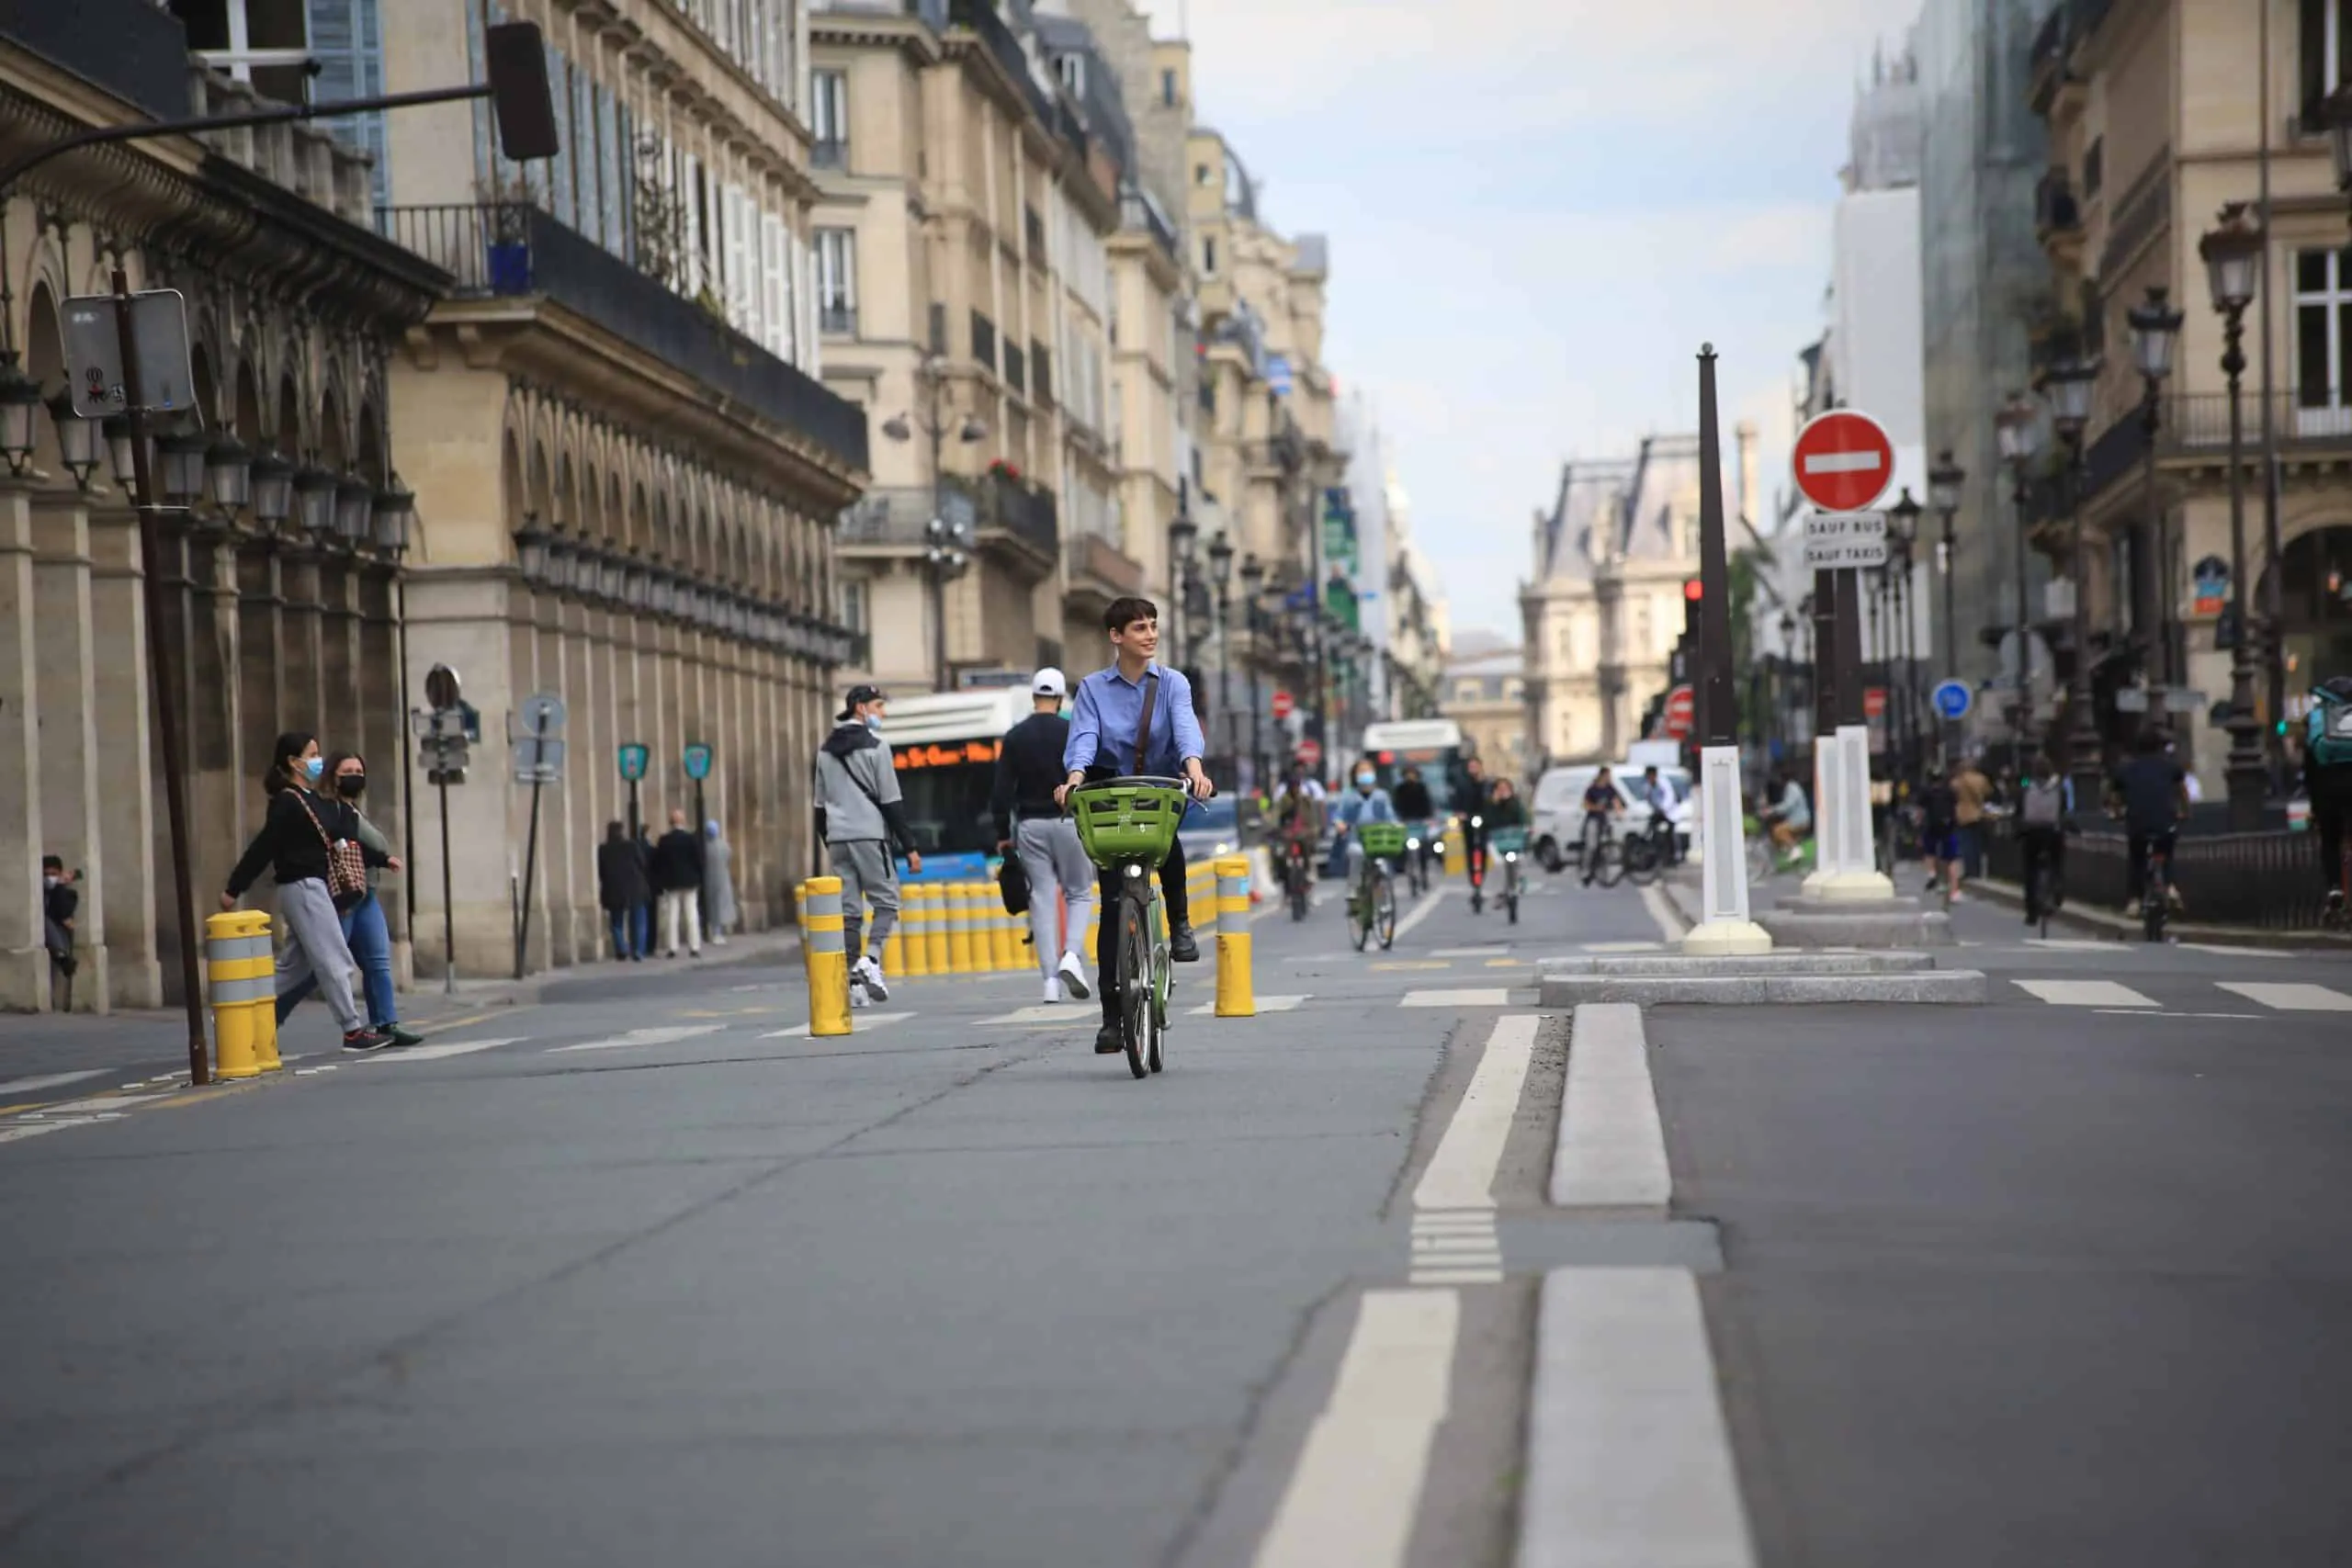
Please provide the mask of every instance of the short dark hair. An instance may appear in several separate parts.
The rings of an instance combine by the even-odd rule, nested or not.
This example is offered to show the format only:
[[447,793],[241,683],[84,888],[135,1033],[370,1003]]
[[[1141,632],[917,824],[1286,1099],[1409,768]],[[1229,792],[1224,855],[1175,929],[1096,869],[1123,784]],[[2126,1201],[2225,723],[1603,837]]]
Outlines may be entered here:
[[41,867],[44,873],[55,872],[62,874],[64,866],[62,856],[52,853],[42,855]]
[[1104,611],[1103,624],[1106,634],[1122,631],[1139,621],[1148,620],[1156,622],[1159,617],[1158,606],[1150,599],[1137,595],[1125,595],[1114,600]]

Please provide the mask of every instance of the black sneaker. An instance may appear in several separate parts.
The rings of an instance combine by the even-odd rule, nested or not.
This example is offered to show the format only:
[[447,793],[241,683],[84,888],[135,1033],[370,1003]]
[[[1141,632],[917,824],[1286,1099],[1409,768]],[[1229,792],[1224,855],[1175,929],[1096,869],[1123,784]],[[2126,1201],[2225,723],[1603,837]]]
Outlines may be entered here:
[[387,1036],[367,1029],[348,1032],[343,1037],[342,1049],[354,1054],[366,1054],[382,1050],[394,1043]]
[[1190,924],[1186,923],[1175,928],[1170,936],[1170,950],[1171,959],[1178,963],[1197,963],[1200,959],[1200,952]]
[[1104,1021],[1098,1030],[1094,1044],[1094,1055],[1115,1055],[1125,1052],[1125,1040],[1122,1027],[1115,1021]]
[[376,1026],[374,1032],[384,1037],[392,1045],[398,1047],[414,1046],[424,1043],[424,1037],[407,1030],[396,1023]]

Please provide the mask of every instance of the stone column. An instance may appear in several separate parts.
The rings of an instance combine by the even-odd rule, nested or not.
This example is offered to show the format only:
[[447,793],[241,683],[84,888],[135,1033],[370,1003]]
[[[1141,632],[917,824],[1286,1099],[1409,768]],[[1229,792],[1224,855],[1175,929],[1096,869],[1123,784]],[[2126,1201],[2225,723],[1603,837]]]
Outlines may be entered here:
[[142,594],[143,572],[136,515],[126,510],[104,509],[90,514],[93,704],[97,775],[105,782],[97,795],[97,839],[113,847],[93,877],[102,883],[109,1003],[126,1009],[159,1009],[164,999],[157,943],[158,872],[169,870],[152,852],[163,809],[147,783],[153,776],[151,708]]
[[283,592],[279,723],[279,727],[322,733],[331,717],[322,674],[322,558],[314,548],[301,547],[281,558],[278,579]]
[[74,933],[78,964],[72,996],[81,1010],[105,1012],[111,1009],[105,912],[105,839],[100,829],[89,525],[87,511],[74,491],[33,491],[32,522],[40,743],[38,754],[43,852],[55,852],[82,875]]
[[[197,932],[252,834],[258,829],[266,808],[258,779],[264,762],[256,756],[249,774],[242,735],[241,567],[238,553],[226,533],[209,531],[189,536],[186,556],[190,570],[187,642],[187,723],[183,732],[189,782],[189,850]],[[170,887],[167,858],[160,886]],[[168,837],[168,812],[163,812],[164,835]]]
[[[407,719],[401,698],[396,613],[392,573],[377,567],[355,575],[358,613],[357,699],[362,750],[368,760],[369,782],[365,806],[370,819],[377,823],[404,859],[413,853],[406,805],[407,771],[401,762],[408,739]],[[391,938],[395,985],[405,988],[412,984],[409,910],[411,872],[384,874],[379,894]]]
[[43,940],[40,863],[44,833],[42,821],[31,494],[23,484],[0,478],[0,1009],[43,1011],[50,1004],[50,966]]

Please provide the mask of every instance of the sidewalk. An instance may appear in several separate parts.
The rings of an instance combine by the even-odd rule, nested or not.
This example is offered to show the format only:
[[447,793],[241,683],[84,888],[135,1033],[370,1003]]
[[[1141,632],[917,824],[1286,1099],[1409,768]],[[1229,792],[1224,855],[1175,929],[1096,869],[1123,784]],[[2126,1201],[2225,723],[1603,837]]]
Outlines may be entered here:
[[[2299,951],[2352,953],[2352,936],[2315,930],[2277,930],[2175,919],[2165,922],[2166,936],[2182,942]],[[2136,914],[2128,918],[2111,909],[2069,904],[2052,913],[2052,923],[2120,941],[2143,941],[2142,923]],[[1973,879],[1963,885],[1967,892],[2022,911],[2023,893],[2018,886],[1990,879]]]
[[[186,1072],[187,1040],[185,1014],[177,1010],[136,1010],[100,1016],[86,1014],[0,1014],[0,1107],[108,1085],[116,1079]],[[471,1021],[502,1010],[622,998],[705,975],[773,966],[798,974],[799,932],[789,928],[734,936],[723,946],[707,946],[701,959],[674,961],[655,958],[634,964],[604,961],[548,971],[515,981],[510,976],[458,980],[454,995],[444,992],[441,980],[428,977],[398,997],[402,1022],[425,1033]],[[312,999],[289,1019],[282,1049],[288,1055],[330,1051],[335,1044],[324,1008]],[[37,1081],[80,1074],[70,1088]]]

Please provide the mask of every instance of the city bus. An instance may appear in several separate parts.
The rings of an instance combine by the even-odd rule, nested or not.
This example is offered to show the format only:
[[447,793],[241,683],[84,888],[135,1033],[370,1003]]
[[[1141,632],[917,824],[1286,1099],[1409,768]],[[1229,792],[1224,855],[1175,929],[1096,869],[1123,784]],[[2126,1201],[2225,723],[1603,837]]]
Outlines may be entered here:
[[[1443,718],[1378,722],[1366,726],[1363,735],[1363,754],[1372,759],[1381,786],[1393,794],[1406,766],[1417,767],[1430,794],[1438,816],[1448,816],[1466,777],[1465,764],[1474,752],[1457,722]],[[1355,758],[1334,758],[1335,774],[1344,784]]]
[[1033,709],[1025,678],[1019,685],[891,698],[883,718],[880,738],[889,747],[904,799],[909,829],[925,860],[922,881],[968,881],[987,878],[998,842],[989,804],[1003,736]]

